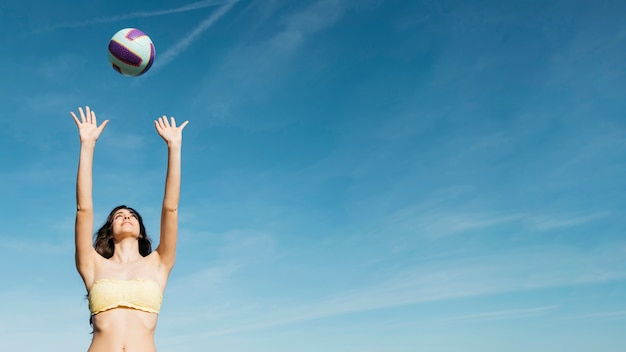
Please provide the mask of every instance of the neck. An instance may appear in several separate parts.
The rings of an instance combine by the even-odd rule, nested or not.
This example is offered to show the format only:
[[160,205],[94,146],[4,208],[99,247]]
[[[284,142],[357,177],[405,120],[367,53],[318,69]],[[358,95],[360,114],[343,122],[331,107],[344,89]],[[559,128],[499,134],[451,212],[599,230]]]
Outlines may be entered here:
[[119,241],[116,241],[114,245],[114,255],[109,259],[117,262],[124,263],[131,262],[136,260],[142,258],[141,254],[139,252],[139,247],[137,238],[126,238]]

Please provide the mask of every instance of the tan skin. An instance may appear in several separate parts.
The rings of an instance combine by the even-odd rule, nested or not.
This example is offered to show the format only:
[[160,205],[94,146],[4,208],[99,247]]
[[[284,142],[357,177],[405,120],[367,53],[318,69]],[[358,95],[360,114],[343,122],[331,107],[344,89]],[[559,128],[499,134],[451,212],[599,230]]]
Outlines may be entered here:
[[[102,279],[118,279],[125,280],[139,278],[156,281],[164,291],[170,273],[175,261],[178,226],[178,206],[180,194],[182,132],[188,121],[177,126],[174,118],[161,117],[154,122],[157,133],[167,143],[168,159],[164,196],[162,205],[159,247],[145,258],[140,255],[138,243],[139,223],[129,210],[121,209],[114,214],[113,228],[114,244],[114,255],[107,259],[98,254],[93,247],[92,238],[94,231],[94,216],[92,194],[92,172],[93,158],[96,142],[109,121],[105,120],[98,126],[95,112],[88,107],[78,109],[78,116],[73,111],[71,114],[78,128],[80,140],[80,154],[76,188],[77,208],[75,228],[76,266],[88,292],[95,281]],[[92,320],[94,330],[93,339],[88,352],[155,352],[154,336],[158,315],[137,310],[124,308],[115,308],[94,315]]]

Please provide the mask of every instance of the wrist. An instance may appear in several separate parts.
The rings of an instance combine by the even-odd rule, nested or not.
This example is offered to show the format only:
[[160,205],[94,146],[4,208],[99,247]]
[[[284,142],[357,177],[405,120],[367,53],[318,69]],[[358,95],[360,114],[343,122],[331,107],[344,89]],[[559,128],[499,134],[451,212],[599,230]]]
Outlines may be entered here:
[[96,141],[94,140],[81,140],[81,148],[95,148]]
[[167,145],[168,150],[173,151],[180,151],[182,148],[182,143],[178,142],[176,143],[172,142],[168,142]]

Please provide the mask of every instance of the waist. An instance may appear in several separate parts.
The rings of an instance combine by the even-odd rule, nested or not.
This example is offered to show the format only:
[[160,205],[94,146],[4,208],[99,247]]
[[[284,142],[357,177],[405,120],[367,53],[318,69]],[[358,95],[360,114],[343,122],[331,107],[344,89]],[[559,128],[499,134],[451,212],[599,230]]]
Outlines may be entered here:
[[101,335],[103,334],[94,333],[93,339],[87,352],[156,352],[156,348],[153,338],[143,339],[145,338],[135,338],[128,340],[114,339]]

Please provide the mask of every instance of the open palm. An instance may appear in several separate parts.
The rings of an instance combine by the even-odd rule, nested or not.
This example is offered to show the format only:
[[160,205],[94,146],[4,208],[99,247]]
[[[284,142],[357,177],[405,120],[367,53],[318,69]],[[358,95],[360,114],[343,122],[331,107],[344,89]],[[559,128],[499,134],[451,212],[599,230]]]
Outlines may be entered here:
[[81,142],[88,142],[90,141],[95,142],[99,137],[105,127],[110,121],[106,120],[99,126],[97,125],[97,121],[95,112],[90,109],[87,105],[84,112],[81,107],[78,108],[80,117],[79,119],[74,112],[70,112],[77,126],[79,131],[79,135]]
[[167,116],[163,116],[155,120],[155,126],[158,133],[161,137],[168,145],[173,146],[178,146],[182,144],[182,132],[184,128],[188,123],[188,121],[183,122],[180,126],[177,127],[174,117],[171,117],[169,122]]

